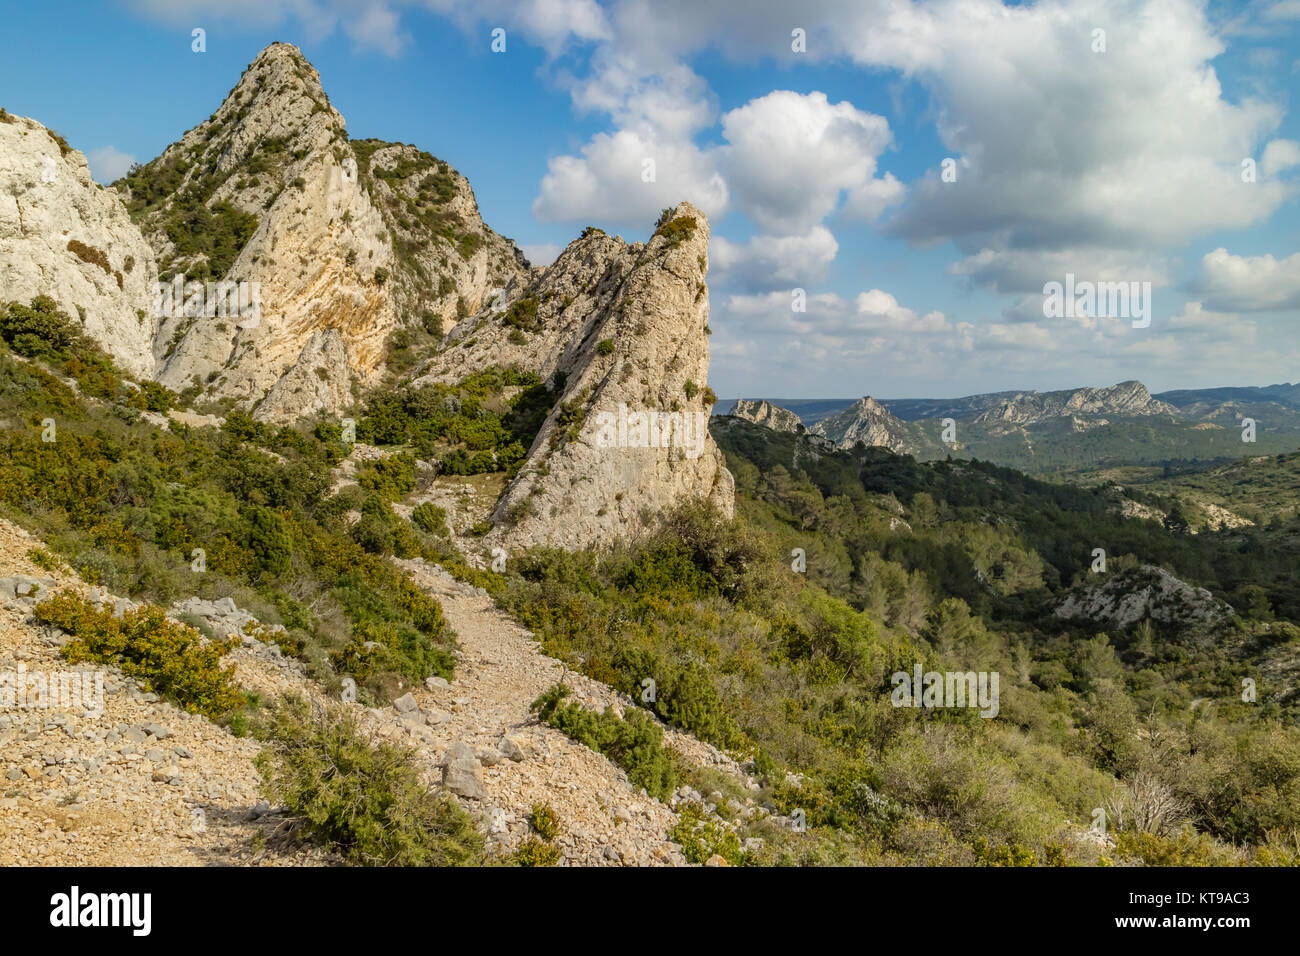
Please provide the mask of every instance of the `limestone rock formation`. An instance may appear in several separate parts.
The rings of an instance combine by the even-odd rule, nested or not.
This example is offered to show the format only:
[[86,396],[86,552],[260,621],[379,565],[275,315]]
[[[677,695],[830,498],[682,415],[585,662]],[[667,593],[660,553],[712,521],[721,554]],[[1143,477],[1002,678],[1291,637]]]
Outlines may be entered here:
[[739,399],[730,414],[734,416],[777,431],[799,433],[805,430],[804,426],[796,413],[765,400],[753,400]]
[[[437,333],[450,318],[476,308],[489,292],[526,268],[517,246],[483,226],[469,184],[445,164],[409,145],[349,140],[343,119],[331,106],[316,71],[296,47],[278,42],[260,52],[218,110],[152,162],[116,183],[157,254],[164,279],[182,276],[190,283],[220,280],[241,284],[238,315],[222,315],[211,294],[199,297],[207,309],[189,307],[190,289],[176,297],[156,339],[160,382],[176,390],[195,385],[215,397],[232,397],[264,419],[283,420],[316,412],[336,413],[354,398],[351,380],[367,385],[383,372],[389,336],[399,328],[425,327]],[[331,358],[330,379],[319,387],[306,388],[326,350]]]
[[868,395],[848,408],[817,423],[810,431],[828,439],[841,449],[850,449],[860,442],[865,445],[883,447],[895,452],[902,452],[908,447],[908,434],[906,424]]
[[1213,596],[1207,589],[1194,587],[1158,566],[1144,565],[1138,568],[1115,572],[1097,584],[1074,589],[1059,602],[1054,612],[1057,617],[1114,628],[1127,628],[1147,618],[1159,624],[1175,625],[1192,637],[1203,637],[1205,631],[1221,625],[1235,613],[1231,607]]
[[704,214],[686,202],[666,212],[649,242],[628,244],[593,228],[571,243],[552,265],[511,282],[499,302],[459,324],[449,335],[447,347],[424,368],[417,382],[454,382],[491,365],[515,366],[535,372],[556,391],[555,403],[533,444],[525,464],[499,501],[487,540],[521,548],[536,544],[576,548],[645,533],[662,510],[691,497],[711,500],[728,516],[734,510],[734,482],[707,429],[715,397],[708,387],[707,286],[709,224]]
[[350,403],[352,392],[347,349],[339,329],[329,328],[313,332],[295,362],[273,385],[255,413],[257,418],[272,421],[296,420],[318,410],[343,408]]
[[1105,416],[1122,417],[1137,417],[1179,414],[1174,406],[1154,398],[1141,382],[1129,381],[1106,388],[1083,388],[1042,393],[1036,392],[1019,393],[980,413],[974,420],[978,424],[987,426],[993,434],[1055,420],[1064,420],[1074,431],[1083,431],[1107,422]]
[[152,345],[155,332],[152,304],[157,273],[153,252],[130,220],[119,196],[93,182],[85,157],[38,122],[0,111],[0,304],[12,300],[27,304],[39,295],[49,295],[70,317],[81,320],[83,331],[96,342],[126,371],[143,379],[154,372]]

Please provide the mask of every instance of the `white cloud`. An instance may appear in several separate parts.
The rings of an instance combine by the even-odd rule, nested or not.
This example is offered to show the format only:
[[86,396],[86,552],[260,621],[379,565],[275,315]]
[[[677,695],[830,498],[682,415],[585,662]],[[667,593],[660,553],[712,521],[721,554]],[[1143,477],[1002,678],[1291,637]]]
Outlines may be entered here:
[[872,289],[857,296],[855,306],[863,328],[874,330],[886,330],[903,333],[933,334],[948,331],[949,326],[941,312],[933,311],[922,315],[913,310],[901,306],[893,295],[878,289]]
[[382,4],[367,4],[358,17],[345,19],[343,23],[344,31],[358,48],[378,50],[390,57],[398,57],[410,41],[409,35],[400,28],[399,14]]
[[1202,257],[1200,272],[1193,285],[1210,308],[1223,312],[1287,310],[1300,308],[1300,252],[1279,261],[1270,254],[1252,257],[1234,255],[1220,247]]
[[846,100],[832,105],[824,93],[801,94],[778,89],[722,116],[722,133],[729,145],[723,149],[723,162],[738,208],[765,230],[783,234],[802,233],[834,212],[844,191],[861,193],[860,205],[883,204],[900,192],[900,183],[874,181],[878,156],[893,143],[888,122],[882,117],[859,110]]
[[1273,177],[1282,172],[1300,165],[1300,144],[1295,141],[1278,139],[1269,143],[1262,154],[1259,172],[1266,177]]
[[[1214,229],[1245,227],[1265,219],[1295,190],[1284,183],[1242,184],[1239,165],[1278,126],[1282,113],[1277,105],[1249,99],[1236,106],[1226,100],[1210,61],[1224,50],[1198,4],[1186,0],[1154,0],[1125,4],[1066,0],[1009,8],[993,0],[951,0],[927,6],[910,33],[922,51],[857,53],[859,61],[893,66],[913,73],[934,94],[939,110],[938,130],[947,148],[971,163],[954,184],[931,177],[916,185],[912,199],[892,223],[893,234],[919,240],[998,240],[1005,248],[1095,246],[1135,249],[1179,242]],[[1089,44],[1092,24],[1109,27],[1107,53],[1092,53]]]
[[107,146],[91,150],[87,154],[87,159],[93,176],[97,182],[106,185],[112,183],[126,174],[135,160],[135,156],[124,153],[112,146]]
[[[686,199],[700,208],[712,219],[721,216],[727,208],[729,196],[726,184],[709,158],[689,143],[673,143],[651,140],[631,130],[621,130],[612,134],[600,133],[581,149],[581,156],[559,156],[551,159],[531,211],[540,222],[597,222],[643,229],[654,222],[662,209]],[[645,181],[646,161],[653,161],[654,181]]]
[[1184,304],[1182,311],[1170,317],[1164,327],[1175,333],[1190,333],[1214,340],[1235,341],[1241,344],[1252,344],[1257,333],[1255,323],[1241,320],[1237,314],[1207,310],[1200,301],[1190,301]]
[[1073,248],[1062,250],[985,248],[954,263],[949,268],[950,274],[969,277],[972,282],[1000,293],[1042,293],[1045,284],[1052,281],[1064,282],[1067,274],[1072,273],[1078,280],[1099,281],[1150,281],[1156,289],[1171,284],[1170,264],[1165,259],[1100,248]]
[[838,251],[838,244],[829,230],[819,224],[801,236],[756,236],[744,243],[732,242],[720,236],[712,237],[710,247],[710,266],[716,282],[740,286],[746,289],[768,289],[776,287],[805,287],[822,282]]

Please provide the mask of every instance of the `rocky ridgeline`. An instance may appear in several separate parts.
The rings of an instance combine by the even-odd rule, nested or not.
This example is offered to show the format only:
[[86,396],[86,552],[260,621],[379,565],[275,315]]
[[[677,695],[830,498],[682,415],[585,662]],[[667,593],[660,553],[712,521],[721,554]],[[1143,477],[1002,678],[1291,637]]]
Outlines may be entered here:
[[1154,398],[1141,382],[1130,381],[1104,388],[1084,388],[1043,393],[1031,392],[1017,394],[980,413],[973,422],[987,427],[993,435],[1032,425],[1067,420],[1075,431],[1081,431],[1108,423],[1103,416],[1122,417],[1178,416],[1178,408]]
[[765,400],[753,400],[739,399],[730,413],[733,416],[776,431],[795,433],[801,433],[806,429],[796,413]]
[[[86,330],[129,370],[176,390],[232,400],[261,420],[287,422],[318,414],[339,416],[384,374],[394,334],[439,334],[455,321],[444,347],[421,369],[419,381],[455,383],[492,364],[534,371],[554,388],[555,401],[523,468],[495,506],[489,545],[583,547],[643,533],[662,510],[689,498],[709,498],[725,515],[734,512],[734,483],[706,427],[715,396],[708,387],[708,220],[688,202],[668,211],[649,241],[630,244],[590,228],[549,267],[531,270],[516,245],[483,225],[470,184],[446,164],[410,145],[350,139],[312,67],[295,46],[277,42],[259,53],[213,115],[107,191],[93,184],[80,153],[66,150],[39,124],[6,115],[0,126],[0,157],[11,188],[0,192],[0,249],[8,249],[0,298],[24,301],[47,290],[73,314],[84,313]],[[50,186],[40,180],[47,159],[60,174]],[[200,280],[225,282],[225,301],[208,288]]]
[[734,510],[734,482],[706,427],[715,397],[708,388],[707,285],[709,224],[704,214],[687,202],[667,211],[649,242],[632,244],[590,229],[548,267],[517,278],[497,302],[461,323],[449,334],[446,348],[423,368],[417,382],[453,382],[491,365],[515,365],[534,372],[556,392],[554,406],[528,452],[527,461],[496,507],[487,542],[522,548],[536,544],[578,548],[643,534],[661,510],[691,497],[711,500],[728,516]]
[[51,298],[124,369],[138,377],[150,377],[154,369],[152,345],[156,330],[152,307],[157,272],[152,251],[130,220],[117,195],[93,182],[85,157],[38,122],[0,111],[0,306],[11,300],[26,304],[41,294]]

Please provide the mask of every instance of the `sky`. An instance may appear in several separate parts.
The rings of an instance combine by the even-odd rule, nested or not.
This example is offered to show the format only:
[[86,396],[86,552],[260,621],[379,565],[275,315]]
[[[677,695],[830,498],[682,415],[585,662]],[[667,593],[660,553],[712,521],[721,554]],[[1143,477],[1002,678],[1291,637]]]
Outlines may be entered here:
[[[1006,4],[993,0],[377,0],[47,0],[8,7],[0,40],[0,106],[53,127],[87,155],[97,180],[110,183],[136,161],[145,163],[214,111],[260,49],[275,40],[296,43],[316,68],[351,135],[412,143],[449,162],[471,180],[485,223],[518,242],[534,264],[545,264],[589,223],[633,241],[649,237],[660,210],[685,198],[710,216],[711,385],[722,397],[945,397],[1013,389],[1058,389],[1139,379],[1154,391],[1300,380],[1300,120],[1291,102],[1300,85],[1300,1],[1080,0]],[[1075,290],[1120,281],[1135,295],[1062,309],[1052,282]]]

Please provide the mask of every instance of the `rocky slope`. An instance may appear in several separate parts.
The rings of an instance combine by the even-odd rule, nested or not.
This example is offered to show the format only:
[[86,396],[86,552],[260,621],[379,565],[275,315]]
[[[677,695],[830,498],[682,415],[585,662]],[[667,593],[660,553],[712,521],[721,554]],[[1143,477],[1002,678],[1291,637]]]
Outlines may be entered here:
[[[0,803],[0,865],[315,865],[343,862],[335,856],[294,839],[292,819],[259,799],[259,776],[252,762],[261,746],[158,699],[112,667],[104,667],[103,709],[24,705],[0,712],[0,769],[5,781]],[[533,637],[494,608],[487,595],[420,561],[403,562],[414,583],[437,597],[458,634],[461,650],[455,681],[433,678],[388,708],[355,707],[368,737],[415,748],[425,785],[449,791],[477,820],[492,853],[504,856],[528,836],[530,807],[548,803],[558,814],[561,830],[555,841],[565,865],[683,865],[686,859],[669,834],[684,803],[704,803],[706,815],[723,799],[682,787],[665,803],[634,790],[623,771],[600,755],[531,717],[528,704],[560,679],[572,689],[572,699],[594,709],[633,707],[631,699],[544,656]],[[29,552],[40,543],[19,527],[0,522],[0,672],[55,673],[96,670],[92,665],[69,666],[59,653],[68,635],[34,623],[30,609],[47,594],[72,587],[104,607],[130,609],[133,602],[87,586],[70,572],[49,572],[33,565]],[[234,665],[237,682],[268,700],[287,693],[323,703],[324,693],[297,661],[282,656],[277,646],[257,639],[258,621],[228,598],[212,601],[188,597],[170,612],[240,641],[222,665]],[[750,793],[759,787],[730,757],[686,734],[666,728],[664,741],[686,761],[731,775]],[[734,808],[743,820],[764,819],[768,812],[752,798]]]
[[848,408],[817,423],[810,431],[833,442],[838,449],[850,449],[860,442],[868,446],[883,447],[896,452],[901,452],[908,448],[908,431],[905,423],[868,395]]
[[1107,423],[1107,417],[1174,416],[1179,412],[1174,406],[1154,398],[1142,383],[1130,380],[1107,388],[1084,388],[1043,393],[1035,392],[1020,393],[978,414],[974,419],[974,423],[987,427],[992,435],[1042,423],[1069,420],[1077,431]]
[[739,399],[730,414],[734,416],[777,431],[797,433],[804,431],[804,427],[798,415],[791,411],[764,400],[751,400]]
[[156,330],[152,307],[157,272],[152,251],[133,226],[119,197],[93,182],[85,157],[38,122],[0,111],[0,305],[11,300],[26,304],[40,294],[54,299],[69,316],[81,318],[84,332],[101,346],[123,369],[140,378],[150,377],[154,370],[153,341]]
[[686,202],[666,212],[650,241],[630,244],[592,229],[570,244],[551,266],[515,278],[499,302],[458,324],[448,336],[446,348],[423,368],[417,382],[452,382],[492,365],[515,366],[535,372],[555,393],[555,402],[530,449],[526,462],[497,504],[488,543],[577,547],[603,543],[617,536],[635,538],[653,525],[657,512],[687,498],[709,498],[728,516],[734,509],[734,482],[706,427],[715,395],[708,389],[707,286],[709,224],[704,214]]
[[286,420],[319,412],[336,413],[354,398],[356,385],[372,382],[383,370],[389,336],[398,328],[424,327],[436,332],[453,317],[476,308],[490,291],[525,269],[523,256],[515,246],[483,225],[467,181],[444,163],[409,145],[352,140],[321,86],[319,75],[296,47],[278,42],[260,52],[217,111],[154,160],[116,184],[158,257],[163,277],[248,283],[258,291],[259,307],[241,310],[238,318],[174,313],[161,322],[155,345],[161,383],[177,390],[196,385],[213,397],[231,397],[268,420]]
[[1190,585],[1163,569],[1149,564],[1139,568],[1121,571],[1106,576],[1102,582],[1074,589],[1059,602],[1054,612],[1057,617],[1115,628],[1127,628],[1147,618],[1158,624],[1175,625],[1189,637],[1204,637],[1205,632],[1222,624],[1235,613],[1231,607],[1215,598],[1208,590]]

